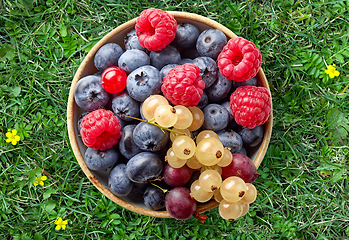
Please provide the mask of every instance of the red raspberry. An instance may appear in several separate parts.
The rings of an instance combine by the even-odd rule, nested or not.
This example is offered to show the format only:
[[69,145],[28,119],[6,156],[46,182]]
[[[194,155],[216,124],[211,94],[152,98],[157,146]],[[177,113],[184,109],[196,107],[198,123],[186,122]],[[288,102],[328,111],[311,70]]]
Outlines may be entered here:
[[260,50],[251,42],[241,37],[237,37],[229,40],[219,55],[217,60],[219,69],[222,75],[223,75],[230,80],[237,82],[245,81],[255,76],[258,72],[261,65],[262,56]]
[[232,111],[232,114],[238,124],[244,127],[252,129],[259,125],[264,124],[270,116],[272,106],[270,93],[267,89],[263,87],[249,86],[243,86],[237,88],[230,97],[230,107]]
[[80,132],[84,143],[87,147],[103,151],[108,149],[114,146],[118,141],[121,136],[120,132],[121,128],[118,118],[110,111],[102,109],[98,109],[90,113],[84,117],[81,123],[81,130]]
[[163,83],[161,89],[164,95],[172,104],[177,105],[182,105],[186,107],[190,107],[195,106],[198,104],[203,93],[203,89],[205,88],[205,84],[200,75],[200,68],[194,64],[189,63],[177,66],[171,70],[169,72],[164,78]]
[[144,47],[150,51],[158,51],[164,48],[171,42],[174,40],[177,27],[177,23],[173,16],[167,12],[160,9],[151,8],[143,11],[137,19],[135,27],[139,42],[142,47]]

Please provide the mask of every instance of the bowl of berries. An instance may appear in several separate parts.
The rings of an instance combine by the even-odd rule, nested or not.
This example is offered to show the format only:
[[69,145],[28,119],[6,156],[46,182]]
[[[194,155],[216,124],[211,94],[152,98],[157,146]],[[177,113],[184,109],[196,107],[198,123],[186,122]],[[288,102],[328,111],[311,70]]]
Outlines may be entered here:
[[233,220],[243,216],[248,212],[250,204],[256,199],[257,190],[253,183],[259,175],[257,170],[268,148],[272,130],[272,104],[269,86],[261,65],[261,53],[254,43],[236,35],[227,28],[212,20],[196,14],[162,10],[151,8],[143,11],[140,16],[119,26],[107,34],[94,46],[81,63],[72,81],[68,102],[67,121],[70,143],[75,156],[84,173],[100,192],[117,204],[131,211],[148,216],[186,220],[193,216],[203,220],[203,212],[218,207],[219,213],[224,219]]

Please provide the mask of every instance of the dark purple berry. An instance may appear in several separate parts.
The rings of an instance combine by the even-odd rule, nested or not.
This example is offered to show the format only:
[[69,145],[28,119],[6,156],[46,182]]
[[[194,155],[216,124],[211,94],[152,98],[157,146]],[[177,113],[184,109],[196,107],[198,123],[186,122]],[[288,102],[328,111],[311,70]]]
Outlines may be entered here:
[[209,104],[203,109],[204,117],[204,121],[203,126],[204,128],[209,130],[218,131],[222,130],[228,125],[229,117],[227,112],[225,108],[218,104]]
[[227,97],[229,92],[230,92],[232,84],[232,81],[229,80],[225,77],[218,71],[218,79],[208,88],[205,91],[207,95],[210,102],[217,102]]
[[200,75],[205,83],[205,89],[207,89],[209,87],[217,80],[218,76],[218,68],[216,63],[212,58],[208,57],[198,57],[194,59],[192,63],[196,65],[200,68]]
[[111,192],[117,196],[124,196],[128,195],[131,191],[134,183],[130,180],[126,173],[126,165],[124,164],[119,164],[112,169],[109,176],[108,183],[108,187]]
[[179,61],[179,65],[183,65],[187,63],[193,63],[193,60],[189,58],[182,58],[180,62]]
[[175,67],[179,65],[180,64],[168,64],[161,68],[160,72],[162,79],[167,75],[167,73]]
[[129,124],[131,125],[126,125],[121,131],[121,136],[118,143],[120,152],[125,158],[129,159],[131,158],[142,151],[135,143],[133,139],[133,133],[134,129],[136,126],[136,124]]
[[103,88],[100,82],[100,77],[93,75],[88,75],[88,76],[81,78],[76,85],[74,91],[74,95],[75,101],[78,106],[86,111],[92,111],[100,108],[105,106],[108,103],[109,99],[109,95]]
[[164,66],[168,64],[177,64],[180,62],[181,58],[179,51],[174,47],[170,45],[169,45],[164,48],[164,49],[157,51],[151,51],[149,55],[150,56],[151,64],[151,65],[155,67],[159,70]]
[[159,210],[164,208],[165,206],[165,200],[166,194],[160,188],[150,185],[145,191],[143,197],[145,206],[150,209],[153,210]]
[[119,158],[119,154],[115,148],[111,148],[104,151],[96,150],[95,150],[91,148],[87,148],[84,159],[86,164],[89,169],[97,171],[105,171],[117,163]]
[[149,152],[141,152],[130,159],[127,163],[126,169],[126,173],[130,180],[134,182],[141,183],[145,183],[149,180],[155,179],[155,178],[159,177],[162,172],[163,168],[163,162],[159,157],[157,154]]
[[171,46],[172,45],[179,48],[188,48],[195,47],[197,39],[200,33],[197,27],[196,26],[189,23],[182,23],[177,25],[177,31],[176,29],[175,39],[171,42]]
[[236,153],[240,151],[243,146],[243,142],[241,137],[239,134],[232,130],[221,130],[223,131],[218,131],[217,134],[224,147],[228,147],[232,153]]
[[201,54],[197,51],[196,47],[192,47],[194,48],[183,49],[183,51],[181,53],[181,57],[184,58],[194,59],[201,56]]
[[137,101],[130,97],[128,93],[123,92],[123,93],[116,95],[112,100],[112,108],[114,113],[120,118],[125,121],[132,121],[134,120],[125,116],[128,116],[138,118],[140,114],[139,109],[139,104]]
[[118,44],[114,43],[108,43],[104,45],[96,52],[96,53],[94,57],[94,63],[97,69],[102,72],[109,67],[116,66],[118,66],[118,61],[120,57],[123,53],[124,52],[120,46]]
[[249,79],[241,82],[234,82],[234,87],[237,88],[241,86],[257,86],[257,78],[255,77],[253,77]]
[[169,139],[169,132],[151,124],[145,122],[142,122],[138,123],[133,132],[133,139],[137,146],[141,149],[145,151],[159,151],[164,147],[165,147]]
[[80,135],[81,125],[82,120],[85,116],[89,114],[91,112],[84,111],[86,112],[84,112],[80,115],[78,119],[77,126],[78,135]]
[[235,129],[239,126],[238,125],[235,120],[232,114],[232,112],[230,106],[230,102],[229,100],[224,102],[220,105],[222,106],[227,110],[229,117],[229,122],[227,128],[231,129]]
[[210,58],[216,59],[223,48],[227,43],[227,38],[225,34],[220,30],[216,29],[207,29],[200,34],[197,40],[196,47],[199,53],[203,56],[212,57]]
[[147,51],[146,48],[142,47],[139,43],[138,38],[136,34],[136,30],[134,28],[133,30],[126,34],[125,39],[124,37],[124,42],[125,48],[126,50],[137,49],[145,52]]
[[160,93],[161,90],[162,80],[160,72],[158,69],[150,65],[146,65],[138,68],[133,71],[128,75],[127,80],[127,86],[126,86],[128,94],[134,99],[139,102],[142,102],[151,95]]
[[247,128],[243,128],[239,133],[241,135],[243,143],[245,147],[254,147],[261,143],[263,139],[264,135],[264,129],[262,125],[259,125],[252,129]]
[[203,91],[203,93],[198,104],[195,106],[197,107],[201,109],[202,109],[207,106],[209,101],[208,98],[207,94]]
[[128,50],[121,55],[118,61],[118,66],[126,72],[127,75],[136,69],[142,66],[149,65],[150,63],[150,59],[148,55],[143,51],[136,49],[131,49],[133,50]]

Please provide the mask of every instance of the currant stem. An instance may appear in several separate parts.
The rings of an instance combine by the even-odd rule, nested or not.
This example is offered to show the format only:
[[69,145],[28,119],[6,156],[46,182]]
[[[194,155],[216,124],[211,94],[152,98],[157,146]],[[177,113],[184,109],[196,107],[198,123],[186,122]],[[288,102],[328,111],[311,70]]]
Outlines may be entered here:
[[165,193],[169,190],[165,189],[164,189],[159,186],[155,184],[151,181],[150,180],[150,184],[151,184],[156,187],[163,191]]
[[163,127],[159,125],[155,122],[155,118],[149,120],[145,120],[130,116],[125,115],[125,117],[133,119],[140,121],[145,122],[158,127],[163,130],[166,130],[175,134],[179,134],[184,135],[186,134],[179,132],[173,130],[169,128]]

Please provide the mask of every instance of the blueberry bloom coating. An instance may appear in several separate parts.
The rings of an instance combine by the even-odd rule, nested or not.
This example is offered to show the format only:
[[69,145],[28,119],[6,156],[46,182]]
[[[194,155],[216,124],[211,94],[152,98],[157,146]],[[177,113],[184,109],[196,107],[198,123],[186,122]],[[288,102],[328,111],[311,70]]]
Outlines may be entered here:
[[97,150],[95,150],[91,148],[87,148],[84,159],[86,164],[89,169],[97,171],[105,171],[112,166],[117,163],[119,158],[119,154],[115,148],[111,148],[103,151]]
[[209,101],[212,102],[217,102],[223,99],[227,96],[231,89],[232,85],[232,81],[229,80],[225,77],[218,71],[218,79],[208,88],[204,91],[207,93]]
[[171,42],[171,46],[172,45],[179,48],[188,48],[195,47],[197,39],[200,33],[197,27],[196,26],[189,23],[182,23],[177,25],[177,30],[175,35],[175,39]]
[[160,93],[161,90],[162,80],[160,72],[158,69],[150,65],[146,65],[138,68],[133,71],[128,75],[127,80],[127,84],[126,86],[128,94],[134,99],[139,102],[143,102],[145,99],[151,95]]
[[151,64],[150,63],[150,59],[148,55],[143,51],[136,49],[131,49],[133,50],[128,50],[121,55],[118,61],[118,66],[122,69],[128,74],[134,70],[142,66]]
[[215,131],[223,130],[228,124],[228,122],[229,118],[228,113],[225,108],[218,104],[208,104],[203,110],[204,116],[204,121],[203,125],[205,129],[207,129]]
[[76,85],[74,91],[74,95],[75,101],[78,106],[86,111],[92,111],[104,106],[108,103],[109,99],[109,95],[103,88],[100,82],[100,77],[93,75],[88,75],[88,76],[81,78]]
[[126,158],[129,159],[131,158],[142,151],[135,143],[133,139],[133,132],[136,126],[136,124],[129,124],[131,125],[126,125],[121,131],[121,136],[119,142],[119,150],[122,155]]
[[125,39],[124,37],[124,42],[125,48],[126,50],[137,49],[145,52],[147,51],[146,48],[142,47],[139,42],[138,38],[136,34],[136,29],[133,29],[133,30],[126,34]]
[[120,57],[123,53],[124,52],[123,50],[118,44],[114,43],[108,43],[104,45],[96,52],[94,59],[94,63],[97,69],[102,72],[107,68],[113,66],[118,66],[118,61]]
[[134,183],[129,179],[126,173],[126,165],[124,164],[119,164],[112,169],[109,176],[108,183],[108,187],[112,193],[116,195],[117,196],[124,196],[128,195],[131,191],[133,187]]
[[151,51],[149,55],[150,56],[151,64],[159,70],[161,70],[162,67],[168,64],[177,64],[180,62],[181,58],[179,51],[174,47],[170,45],[169,45],[164,48],[164,49],[157,51]]
[[132,121],[134,120],[125,116],[129,116],[137,118],[140,116],[139,107],[140,106],[138,102],[131,97],[130,97],[128,93],[123,92],[123,93],[116,95],[112,100],[112,107],[113,111],[117,117],[125,121]]
[[204,56],[210,57],[216,60],[219,54],[227,43],[227,38],[226,36],[221,30],[217,29],[207,29],[200,34],[197,40],[196,47],[199,53]]
[[129,179],[134,182],[139,183],[145,183],[149,180],[157,178],[162,173],[163,167],[163,161],[159,158],[157,154],[149,152],[141,152],[130,159],[127,163],[126,173]]
[[196,65],[200,68],[200,74],[202,78],[202,79],[205,83],[205,89],[207,89],[209,87],[217,80],[218,76],[218,68],[215,61],[212,58],[208,57],[198,57],[194,59],[192,63]]
[[228,147],[232,153],[236,153],[240,151],[243,146],[243,143],[242,138],[239,134],[232,130],[221,130],[223,131],[218,131],[217,134],[224,147]]
[[145,151],[159,151],[164,147],[165,147],[169,139],[169,132],[151,124],[144,122],[140,122],[135,128],[133,132],[133,139],[137,146],[141,149]]

